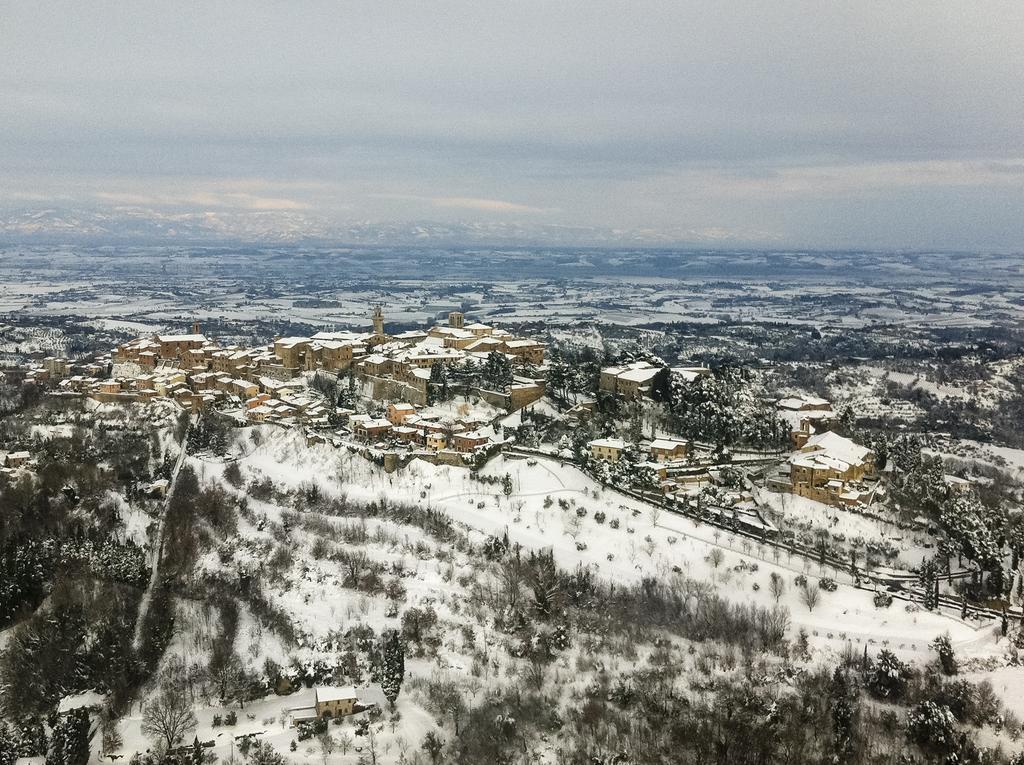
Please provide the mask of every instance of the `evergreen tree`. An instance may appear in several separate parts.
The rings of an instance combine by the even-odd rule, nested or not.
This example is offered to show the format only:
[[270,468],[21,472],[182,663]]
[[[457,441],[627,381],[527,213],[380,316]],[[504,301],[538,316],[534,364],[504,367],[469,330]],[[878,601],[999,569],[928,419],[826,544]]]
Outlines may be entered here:
[[89,714],[85,709],[80,708],[69,711],[53,726],[53,732],[46,758],[46,765],[87,765],[90,752],[90,743],[92,736]]
[[512,370],[510,361],[505,354],[497,351],[493,351],[487,355],[482,374],[482,382],[486,387],[502,391],[512,383]]
[[546,384],[547,389],[553,396],[562,401],[566,400],[571,376],[571,371],[560,355],[555,355],[549,361],[549,366],[547,371]]
[[430,375],[428,383],[428,402],[432,403],[435,401],[444,401],[450,399],[450,391],[448,377],[448,372],[444,362],[439,361],[430,367]]
[[958,665],[949,634],[947,633],[935,638],[930,647],[938,653],[940,665],[944,674],[949,675],[956,675],[958,672]]
[[912,675],[912,669],[887,649],[883,649],[879,654],[874,666],[867,676],[866,681],[867,688],[877,697],[893,700],[898,700],[902,698],[906,690],[907,684]]
[[383,675],[382,682],[382,690],[393,710],[404,678],[404,645],[397,630],[389,630],[384,637]]
[[923,605],[926,610],[935,610],[938,606],[938,567],[933,559],[928,559],[923,562],[919,572],[919,577],[923,591]]
[[952,759],[959,748],[960,739],[955,719],[948,707],[928,701],[918,704],[908,715],[907,738],[919,746],[922,751],[939,762],[960,762],[960,758]]
[[5,723],[0,722],[0,765],[13,765],[18,756],[15,746],[14,736]]

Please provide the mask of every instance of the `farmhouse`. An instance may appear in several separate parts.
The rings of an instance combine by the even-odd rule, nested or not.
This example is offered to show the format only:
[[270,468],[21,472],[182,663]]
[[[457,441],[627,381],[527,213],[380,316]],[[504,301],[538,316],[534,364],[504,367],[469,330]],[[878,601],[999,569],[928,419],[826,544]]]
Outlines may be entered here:
[[326,718],[345,716],[353,713],[359,696],[353,686],[317,686],[315,690],[315,708],[317,717]]
[[599,381],[599,389],[625,399],[637,399],[649,393],[653,378],[664,368],[645,362],[635,362],[624,366],[605,367],[601,371]]
[[626,447],[626,443],[623,439],[615,438],[604,438],[591,441],[587,444],[591,451],[591,455],[596,459],[603,459],[614,463],[619,461],[622,452]]
[[790,486],[792,493],[834,505],[847,505],[858,504],[865,492],[856,484],[874,470],[874,456],[870,449],[859,445],[851,440],[829,431],[809,438],[804,446],[788,459]]
[[656,439],[650,443],[649,450],[652,458],[657,462],[667,462],[685,458],[688,452],[688,447],[686,442],[669,439]]

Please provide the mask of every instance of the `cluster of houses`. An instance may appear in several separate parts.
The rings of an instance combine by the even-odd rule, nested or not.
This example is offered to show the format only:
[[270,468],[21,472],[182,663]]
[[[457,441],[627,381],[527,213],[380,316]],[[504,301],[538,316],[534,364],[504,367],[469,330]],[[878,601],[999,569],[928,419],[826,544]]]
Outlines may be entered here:
[[[855,507],[868,504],[884,495],[884,488],[874,476],[874,456],[871,450],[830,430],[835,417],[830,403],[824,399],[806,396],[781,399],[775,404],[780,416],[790,424],[794,451],[766,481],[767,488],[795,494],[835,506]],[[658,474],[662,491],[667,495],[691,495],[695,487],[709,480],[709,473],[687,460],[688,450],[686,442],[669,439],[658,439],[637,445],[649,460],[646,464]],[[646,395],[645,386],[636,384],[650,380],[661,369],[642,361],[631,365],[606,369],[602,373],[602,387],[609,392],[628,397]],[[587,444],[592,458],[617,463],[630,445],[625,439],[612,437],[593,440]]]
[[458,310],[449,313],[447,323],[435,325],[428,330],[413,330],[385,337],[383,342],[374,344],[371,352],[356,362],[354,367],[360,376],[373,383],[373,389],[381,393],[373,397],[405,400],[422,405],[427,403],[429,386],[433,367],[439,364],[450,370],[472,366],[483,366],[492,353],[502,354],[515,372],[511,383],[503,390],[477,389],[477,393],[493,404],[509,411],[517,411],[542,397],[544,393],[543,377],[538,368],[544,364],[546,346],[539,341],[516,336],[504,330],[478,322],[466,324],[464,314]]
[[649,397],[656,377],[662,373],[677,377],[686,382],[692,382],[702,376],[711,375],[711,370],[706,367],[666,367],[643,361],[623,365],[606,367],[601,370],[599,381],[599,390],[626,400],[637,400],[645,397]]
[[198,411],[232,395],[246,403],[247,416],[256,421],[296,419],[316,423],[329,413],[300,398],[301,384],[293,384],[305,372],[321,370],[333,373],[349,372],[367,382],[374,398],[426,404],[432,367],[440,362],[450,367],[484,364],[492,353],[502,354],[515,372],[511,384],[501,391],[477,391],[492,403],[513,412],[539,399],[544,393],[543,377],[536,369],[544,363],[545,344],[481,323],[466,324],[463,312],[450,312],[447,324],[389,336],[384,330],[384,318],[379,306],[374,310],[372,332],[321,332],[308,337],[285,337],[258,348],[221,347],[201,333],[197,322],[189,334],[158,335],[136,339],[118,346],[111,358],[116,376],[101,378],[106,365],[98,364],[95,373],[63,378],[58,388],[71,392],[86,393],[102,401],[167,397]]
[[[685,459],[689,453],[689,447],[686,441],[664,438],[660,438],[640,444],[653,463],[671,463]],[[611,437],[592,440],[588,444],[592,458],[606,460],[613,463],[619,462],[630,443],[622,438]]]
[[[707,466],[690,460],[691,451],[689,442],[668,438],[657,438],[652,440],[639,442],[637,456],[645,460],[638,465],[650,469],[657,476],[659,489],[667,498],[683,501],[697,494],[700,488],[714,482],[712,473]],[[614,437],[596,439],[587,443],[591,458],[607,461],[614,464],[620,461],[630,445],[626,440]]]
[[173,400],[185,408],[203,412],[219,402],[243,402],[247,419],[258,422],[270,421],[297,422],[314,426],[327,424],[330,412],[322,400],[308,394],[302,380],[289,382],[261,375],[248,379],[201,367],[185,368],[168,364],[155,367],[151,370],[146,368],[112,377],[97,379],[77,375],[63,380],[56,386],[59,391],[84,393],[97,400],[110,402],[147,401],[159,398]]
[[460,454],[472,454],[479,450],[502,442],[488,420],[472,416],[449,418],[423,412],[416,405],[406,402],[389,403],[384,417],[376,418],[366,414],[349,413],[348,420],[349,429],[356,438],[367,443],[384,443],[403,444],[414,450],[422,448],[435,452],[451,451]]

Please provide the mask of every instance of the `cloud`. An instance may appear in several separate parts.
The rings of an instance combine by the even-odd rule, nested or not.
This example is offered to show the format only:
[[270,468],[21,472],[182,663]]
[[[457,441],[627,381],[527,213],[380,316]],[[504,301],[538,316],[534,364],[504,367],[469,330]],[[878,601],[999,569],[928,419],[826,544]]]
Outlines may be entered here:
[[442,208],[455,208],[490,212],[533,213],[541,213],[548,212],[552,210],[499,200],[464,197],[433,197],[428,200],[435,206]]
[[111,191],[98,191],[93,194],[94,198],[102,202],[116,205],[158,207],[193,208],[215,208],[229,210],[272,211],[305,210],[309,208],[308,204],[292,199],[268,197],[242,192],[221,192],[199,191],[177,194],[151,194]]
[[852,198],[862,195],[883,193],[898,194],[907,190],[988,188],[995,190],[1024,191],[1024,159],[1015,160],[989,161],[932,160],[928,161],[813,165],[790,167],[759,167],[716,169],[683,170],[665,173],[657,185],[662,194],[684,197],[710,197],[721,201],[776,200],[787,198],[839,197]]
[[508,201],[473,197],[459,197],[431,196],[400,194],[371,194],[371,198],[426,203],[436,208],[447,209],[458,209],[497,213],[514,213],[537,214],[554,212],[554,208],[542,208]]
[[337,220],[467,220],[530,215],[533,222],[671,231],[772,231],[795,242],[833,242],[853,236],[903,247],[903,229],[884,217],[890,210],[916,222],[915,244],[935,230],[935,242],[1021,244],[1024,99],[1014,98],[1024,66],[1024,2],[997,0],[982,5],[913,0],[897,3],[824,3],[802,0],[750,3],[656,0],[636,5],[608,0],[578,4],[531,0],[504,3],[452,0],[439,4],[308,0],[299,15],[288,4],[247,0],[200,4],[186,11],[156,0],[116,3],[8,3],[0,29],[0,191],[1,203],[133,204],[187,210],[315,211]]

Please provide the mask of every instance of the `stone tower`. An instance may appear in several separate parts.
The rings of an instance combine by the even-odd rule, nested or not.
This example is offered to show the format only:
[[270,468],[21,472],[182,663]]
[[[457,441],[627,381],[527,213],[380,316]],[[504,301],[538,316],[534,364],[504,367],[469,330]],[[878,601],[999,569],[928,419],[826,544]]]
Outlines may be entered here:
[[372,317],[374,334],[379,337],[384,337],[384,319],[381,306],[379,304],[374,307]]
[[462,329],[464,325],[464,314],[459,311],[451,311],[448,316],[448,323],[450,328]]

